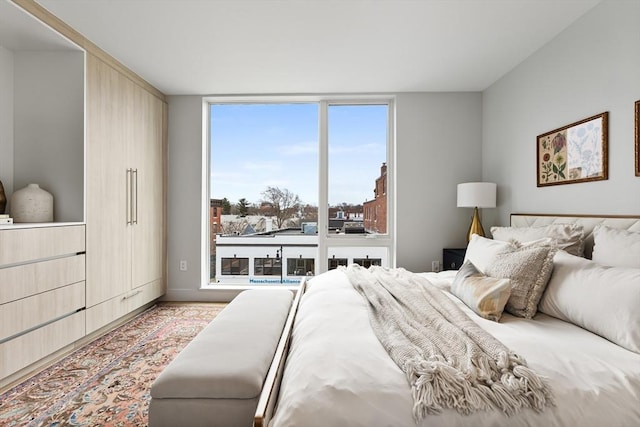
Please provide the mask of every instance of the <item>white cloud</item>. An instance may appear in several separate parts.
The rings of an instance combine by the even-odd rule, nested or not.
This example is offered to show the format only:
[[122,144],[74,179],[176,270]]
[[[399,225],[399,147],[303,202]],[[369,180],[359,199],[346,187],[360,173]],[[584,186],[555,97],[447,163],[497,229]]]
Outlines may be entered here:
[[385,144],[371,143],[366,144],[342,145],[329,145],[329,150],[330,154],[357,153],[364,153],[366,154],[371,153],[384,152],[385,148]]
[[286,145],[282,145],[277,147],[279,154],[286,156],[296,156],[301,155],[312,154],[317,155],[318,151],[318,141],[304,141],[299,143]]
[[282,163],[278,161],[262,161],[251,160],[242,162],[241,167],[242,169],[250,171],[258,171],[262,170],[267,171],[278,171],[282,169]]

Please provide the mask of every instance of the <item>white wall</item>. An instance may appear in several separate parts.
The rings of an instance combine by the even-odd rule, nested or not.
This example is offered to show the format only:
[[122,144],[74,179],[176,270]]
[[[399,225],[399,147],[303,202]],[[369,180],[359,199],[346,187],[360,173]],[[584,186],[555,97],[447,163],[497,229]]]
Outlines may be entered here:
[[[472,212],[456,208],[456,183],[477,180],[481,177],[482,96],[478,93],[402,93],[396,97],[396,116],[397,205],[398,213],[397,236],[397,265],[415,271],[431,270],[431,260],[441,260],[443,248],[463,246]],[[224,294],[198,290],[201,284],[201,263],[200,248],[208,242],[208,236],[200,230],[202,207],[202,97],[196,96],[169,96],[168,101],[169,110],[168,187],[168,290],[165,300],[209,300],[224,299]],[[179,271],[179,260],[188,260],[188,271]]]
[[13,109],[14,91],[13,87],[14,73],[14,60],[12,51],[0,46],[0,95],[0,135],[0,180],[3,184],[4,189],[8,199],[13,190],[13,143],[14,137],[13,132]]
[[[168,244],[168,287],[165,300],[199,300],[216,299],[207,296],[207,292],[199,291],[201,283],[201,248],[208,237],[201,229],[203,200],[201,195],[203,190],[202,173],[202,130],[203,126],[202,97],[196,96],[168,96],[168,105]],[[179,271],[179,260],[187,260],[188,271]]]
[[[640,178],[634,176],[634,102],[640,99],[640,1],[610,0],[598,5],[483,93],[483,179],[498,183],[498,209],[491,212],[489,222],[508,224],[510,212],[588,214],[640,214]],[[561,185],[536,188],[536,136],[604,111],[609,111],[609,179],[605,181]]]
[[482,97],[480,93],[415,93],[410,94],[399,94],[397,98],[397,156],[397,254],[397,265],[412,271],[430,271],[432,260],[441,260],[443,247],[466,247],[466,234],[471,220],[472,210],[456,208],[457,183],[481,180],[481,148],[482,118],[481,111]]
[[42,51],[20,51],[14,53],[15,62],[14,143],[14,191],[32,183],[36,183],[54,195],[54,221],[84,221],[84,52]]

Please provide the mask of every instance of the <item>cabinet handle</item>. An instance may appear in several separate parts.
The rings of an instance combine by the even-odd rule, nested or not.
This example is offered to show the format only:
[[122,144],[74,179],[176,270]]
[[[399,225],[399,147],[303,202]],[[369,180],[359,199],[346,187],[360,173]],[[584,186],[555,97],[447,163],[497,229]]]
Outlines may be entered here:
[[136,168],[137,169],[133,169],[133,173],[135,176],[134,185],[134,189],[135,195],[133,198],[134,206],[132,223],[134,224],[138,224],[138,169]]
[[122,300],[125,300],[133,297],[141,293],[142,291],[143,290],[138,290],[130,294],[126,295],[122,297]]
[[132,169],[129,167],[126,171],[126,221],[127,225],[132,225],[131,197],[131,187],[132,173]]

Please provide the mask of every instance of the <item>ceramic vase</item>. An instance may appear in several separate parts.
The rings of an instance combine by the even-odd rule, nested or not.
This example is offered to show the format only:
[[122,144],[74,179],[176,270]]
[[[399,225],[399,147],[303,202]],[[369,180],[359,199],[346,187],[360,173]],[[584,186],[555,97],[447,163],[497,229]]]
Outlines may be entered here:
[[38,184],[28,184],[27,186],[14,192],[11,197],[11,215],[16,223],[26,223],[49,222],[53,222],[53,196],[48,192],[40,188]]
[[6,203],[7,201],[2,181],[0,181],[0,214],[4,214],[5,213]]

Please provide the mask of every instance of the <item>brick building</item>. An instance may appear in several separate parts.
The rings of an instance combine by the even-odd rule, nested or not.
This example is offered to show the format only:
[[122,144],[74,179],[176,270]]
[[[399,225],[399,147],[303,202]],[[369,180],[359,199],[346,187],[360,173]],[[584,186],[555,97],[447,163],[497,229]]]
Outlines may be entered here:
[[210,254],[211,274],[215,274],[216,241],[216,236],[220,231],[222,214],[223,208],[221,199],[210,199],[210,245]]
[[364,227],[367,233],[374,233],[387,234],[387,167],[386,163],[383,163],[380,172],[380,176],[376,179],[374,191],[374,199],[363,204],[364,218]]

